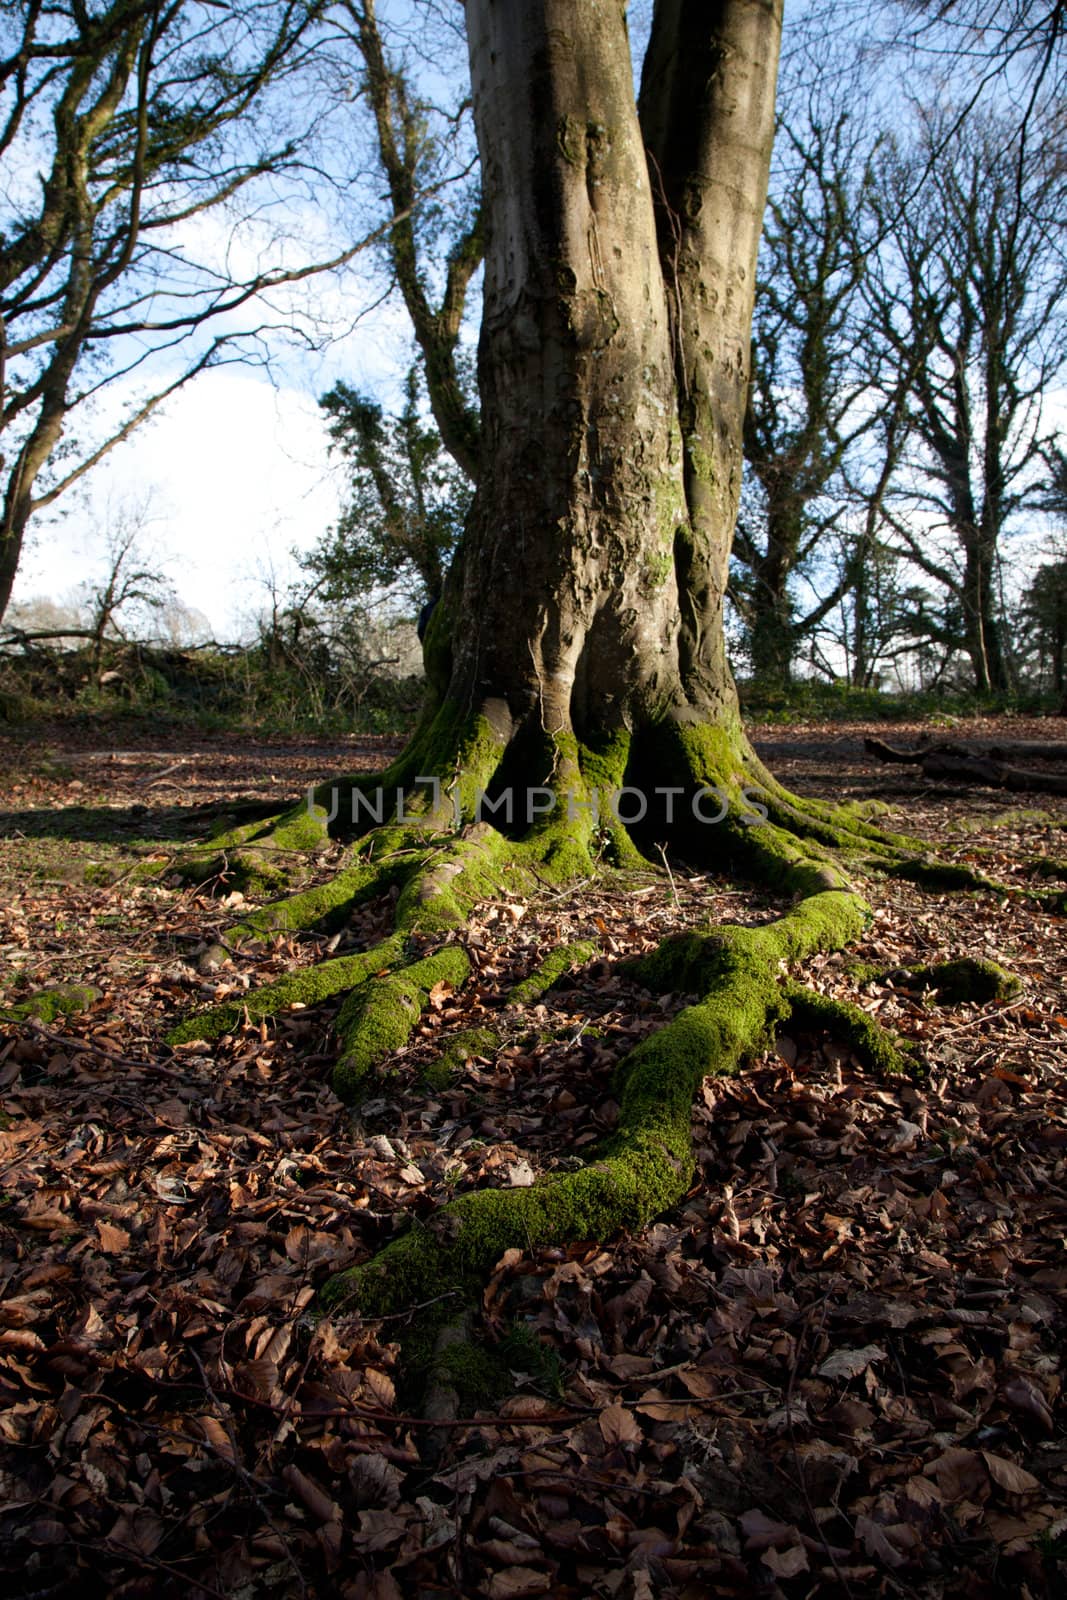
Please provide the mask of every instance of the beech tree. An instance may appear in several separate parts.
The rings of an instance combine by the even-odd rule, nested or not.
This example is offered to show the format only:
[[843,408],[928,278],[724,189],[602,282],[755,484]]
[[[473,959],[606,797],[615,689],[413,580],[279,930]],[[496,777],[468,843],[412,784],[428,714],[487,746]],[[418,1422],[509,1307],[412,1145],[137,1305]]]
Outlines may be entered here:
[[[371,1312],[468,1290],[508,1248],[598,1237],[643,1224],[684,1195],[691,1176],[690,1105],[706,1074],[729,1072],[786,1013],[833,1022],[860,1052],[885,1065],[897,1059],[891,1043],[869,1020],[783,978],[783,965],[858,937],[868,912],[842,866],[874,861],[908,872],[911,848],[846,813],[789,795],[760,764],[745,737],[723,646],[723,596],[739,493],[756,257],[772,139],[781,0],[657,0],[636,102],[624,8],[607,0],[467,0],[471,82],[482,167],[485,282],[479,361],[481,471],[467,527],[427,635],[429,702],[412,742],[386,773],[322,783],[298,810],[217,841],[190,866],[201,875],[219,850],[259,895],[278,894],[228,932],[227,943],[345,921],[354,903],[397,885],[394,932],[371,950],[336,958],[187,1019],[170,1036],[175,1043],[213,1037],[290,1005],[348,992],[336,1024],[341,1050],[332,1080],[339,1095],[356,1101],[442,985],[461,986],[471,970],[462,927],[476,902],[520,897],[586,876],[605,863],[647,867],[640,849],[658,846],[777,887],[788,908],[762,927],[720,927],[669,940],[635,969],[642,982],[700,997],[622,1062],[617,1133],[581,1171],[554,1174],[525,1189],[468,1193],[331,1288]],[[357,838],[343,866],[324,885],[278,893],[294,855],[332,834]],[[585,947],[554,951],[527,995],[590,953]]]

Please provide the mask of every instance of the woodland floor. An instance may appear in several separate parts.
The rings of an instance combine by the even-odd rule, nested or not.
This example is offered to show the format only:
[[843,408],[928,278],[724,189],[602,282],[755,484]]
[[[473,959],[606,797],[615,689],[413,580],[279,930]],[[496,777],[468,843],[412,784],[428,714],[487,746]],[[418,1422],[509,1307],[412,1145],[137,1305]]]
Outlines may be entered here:
[[[510,1394],[486,1394],[445,1430],[415,1415],[396,1362],[403,1323],[362,1324],[353,1309],[314,1319],[316,1289],[332,1271],[367,1258],[401,1222],[472,1186],[517,1185],[572,1163],[613,1124],[612,1064],[687,1000],[650,997],[615,970],[684,920],[761,920],[775,904],[675,861],[672,874],[591,881],[541,902],[484,905],[468,933],[477,974],[461,995],[441,994],[379,1094],[354,1118],[330,1093],[329,1006],[175,1053],[159,1042],[165,1025],[190,1009],[314,959],[323,941],[285,939],[214,972],[197,970],[206,935],[234,921],[233,902],[137,875],[206,824],[194,807],[240,795],[285,798],[335,771],[383,765],[389,740],[253,742],[127,726],[78,732],[59,726],[0,738],[0,1000],[69,978],[96,984],[105,996],[86,1015],[7,1030],[0,1060],[0,1582],[9,1596],[297,1596],[416,1600],[428,1597],[962,1596],[1063,1594],[1067,1564],[1067,1445],[1061,1389],[1067,1300],[1067,948],[1063,923],[1018,894],[945,896],[895,882],[868,886],[877,917],[861,947],[810,963],[804,981],[865,1006],[921,1046],[925,1074],[878,1080],[830,1038],[784,1037],[738,1079],[710,1082],[693,1118],[699,1175],[685,1202],[641,1236],[568,1252],[508,1253],[486,1289],[480,1334],[490,1345],[513,1325]],[[933,790],[910,768],[885,769],[863,755],[860,725],[756,729],[766,762],[798,792],[888,800],[894,826],[922,835],[947,859],[971,861],[1010,884],[1025,856],[1067,857],[1067,801]],[[1023,996],[1001,1005],[942,1007],[854,968],[989,954],[1023,978]],[[502,1010],[502,995],[560,940],[597,938],[602,959],[528,1011]],[[418,1079],[452,1030],[489,1024],[507,1041],[441,1092]],[[356,948],[388,931],[390,905],[363,907],[333,948]],[[967,722],[970,736],[1057,737],[1061,724]]]

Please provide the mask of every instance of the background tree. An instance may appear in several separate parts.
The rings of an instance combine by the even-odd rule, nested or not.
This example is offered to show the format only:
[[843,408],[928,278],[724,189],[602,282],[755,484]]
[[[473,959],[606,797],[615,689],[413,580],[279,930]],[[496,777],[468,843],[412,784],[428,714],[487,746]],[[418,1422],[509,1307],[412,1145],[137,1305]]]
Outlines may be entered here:
[[[310,252],[302,236],[325,240],[327,198],[342,204],[353,182],[321,157],[332,116],[345,114],[342,95],[323,100],[327,75],[314,47],[322,45],[322,8],[305,0],[112,0],[89,9],[73,0],[48,8],[20,0],[0,16],[0,152],[7,175],[0,215],[0,427],[3,437],[3,506],[0,521],[0,615],[7,604],[27,524],[194,375],[220,360],[246,357],[267,325],[288,324],[305,339],[315,337],[314,320],[277,295],[325,268],[342,266],[367,244],[367,239]],[[119,421],[104,400],[109,386],[130,396]],[[314,229],[298,224],[313,189],[319,210]],[[81,439],[71,436],[70,419],[96,410]]]
[[145,617],[162,612],[174,598],[173,585],[159,570],[159,562],[147,546],[146,535],[151,519],[150,500],[121,505],[109,520],[106,541],[106,561],[101,579],[87,586],[85,604],[89,620],[92,671],[99,676],[107,639],[125,639],[131,626],[143,625]]
[[851,505],[847,474],[849,460],[876,428],[878,412],[868,399],[874,394],[862,352],[862,286],[868,245],[869,137],[840,105],[854,96],[836,79],[793,96],[779,126],[774,180],[763,234],[753,327],[752,375],[744,433],[745,460],[757,488],[739,521],[733,553],[742,570],[737,590],[746,627],[753,677],[759,685],[780,687],[788,683],[800,641],[812,634],[856,581],[861,553],[854,541],[836,577],[800,609],[796,578],[819,559],[825,579],[828,552],[839,543]]
[[1037,657],[1038,673],[1061,696],[1067,688],[1067,558],[1040,565],[1023,594],[1023,617],[1029,622]]
[[[389,271],[403,301],[420,354],[430,407],[445,448],[469,479],[477,479],[480,448],[480,422],[463,370],[461,337],[468,292],[481,263],[484,243],[476,174],[478,164],[472,136],[469,99],[463,91],[451,107],[441,108],[412,88],[409,61],[415,47],[396,29],[393,49],[386,40],[374,0],[344,0],[337,12],[337,25],[361,64],[361,88],[371,109],[373,121],[373,157],[384,180],[396,221],[384,234],[383,251]],[[429,6],[417,18],[420,51],[425,55],[430,31],[439,69],[452,59],[466,88],[464,36],[451,17],[444,24]],[[450,205],[421,198],[449,191]]]
[[[1063,175],[1038,149],[1021,150],[1011,126],[990,116],[970,119],[934,165],[926,161],[933,143],[940,140],[938,119],[928,119],[916,151],[888,155],[881,168],[880,207],[893,219],[892,246],[880,252],[877,274],[867,279],[879,353],[895,371],[894,384],[908,394],[908,474],[899,478],[889,503],[898,547],[911,563],[948,592],[962,612],[961,647],[966,651],[978,690],[1008,688],[1009,666],[998,618],[998,563],[1003,537],[1020,511],[1036,503],[1041,465],[1049,447],[1043,402],[1067,355],[1067,332],[1059,312],[1065,285],[1064,264],[1054,242],[1063,198]],[[926,174],[919,201],[904,199],[914,194],[917,162]]]
[[440,596],[451,555],[456,547],[470,503],[472,489],[465,475],[444,450],[437,428],[426,424],[420,413],[418,373],[414,368],[407,374],[405,407],[397,417],[386,417],[381,406],[340,382],[319,402],[330,419],[330,439],[347,470],[346,502],[336,526],[309,551],[298,556],[300,564],[313,580],[316,597],[329,605],[365,604],[373,595],[398,594],[417,607]]
[[[1030,643],[1036,655],[1038,674],[1060,695],[1067,689],[1067,560],[1061,555],[1040,565],[1023,594],[1023,616],[1029,625]],[[1059,447],[1050,450],[1048,461],[1048,474],[1040,500],[1041,508],[1052,515],[1058,524],[1060,538],[1067,529],[1067,454]]]

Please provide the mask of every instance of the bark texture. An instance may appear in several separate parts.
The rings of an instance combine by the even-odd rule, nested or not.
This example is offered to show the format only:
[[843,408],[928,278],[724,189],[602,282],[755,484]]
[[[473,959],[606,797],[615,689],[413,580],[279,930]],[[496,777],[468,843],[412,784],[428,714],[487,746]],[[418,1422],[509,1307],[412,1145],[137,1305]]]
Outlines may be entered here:
[[489,705],[504,738],[530,724],[551,736],[634,732],[667,719],[735,723],[735,702],[723,650],[721,620],[727,558],[737,508],[755,262],[771,150],[779,4],[658,5],[638,117],[624,14],[617,4],[470,0],[467,9],[474,102],[483,170],[487,275],[479,363],[483,416],[483,468],[457,590],[449,699],[474,711]]

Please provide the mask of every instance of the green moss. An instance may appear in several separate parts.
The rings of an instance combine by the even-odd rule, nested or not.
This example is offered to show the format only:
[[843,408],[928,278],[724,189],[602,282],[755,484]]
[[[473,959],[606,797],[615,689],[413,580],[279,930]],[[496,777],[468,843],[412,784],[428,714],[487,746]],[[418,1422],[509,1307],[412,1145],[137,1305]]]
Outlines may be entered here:
[[[537,1388],[557,1396],[562,1394],[562,1368],[555,1349],[542,1342],[526,1323],[516,1322],[509,1326],[498,1341],[488,1342],[460,1335],[439,1339],[422,1374],[425,1384],[444,1384],[457,1394],[461,1411],[469,1413],[498,1403],[516,1392],[516,1375],[523,1377]],[[405,1340],[404,1355],[409,1356],[411,1341]]]
[[448,1038],[435,1061],[429,1064],[422,1073],[422,1081],[434,1089],[443,1089],[448,1087],[469,1061],[476,1057],[490,1058],[500,1046],[500,1036],[488,1028],[474,1028],[459,1031]]
[[844,963],[843,971],[855,982],[861,985],[871,982],[878,981],[884,977],[886,969],[883,965],[859,960],[850,960]]
[[248,915],[227,931],[227,937],[232,943],[248,938],[260,938],[273,933],[312,929],[330,932],[344,925],[356,905],[376,895],[393,883],[405,881],[415,869],[411,861],[379,862],[371,866],[363,860],[336,873],[324,884],[266,905]]
[[911,857],[905,860],[893,863],[884,868],[887,876],[913,882],[922,887],[937,891],[962,891],[987,890],[1001,893],[1005,892],[1005,888],[975,869],[963,864],[946,862],[924,857]]
[[527,1376],[535,1388],[562,1398],[564,1387],[563,1367],[554,1345],[539,1338],[529,1323],[521,1320],[511,1323],[495,1348],[498,1358],[511,1378],[518,1374]]
[[186,881],[201,882],[224,874],[228,887],[239,889],[253,898],[267,898],[280,894],[289,887],[295,873],[305,871],[305,856],[324,845],[328,838],[327,812],[320,804],[302,802],[289,811],[264,822],[260,820],[227,829],[211,838],[207,844],[187,850],[168,868]]
[[5,1008],[0,1008],[0,1020],[13,1023],[31,1018],[49,1025],[62,1016],[75,1014],[88,1009],[101,998],[101,991],[91,985],[70,982],[53,985],[40,989],[23,1000]]
[[457,990],[465,982],[470,970],[470,959],[460,945],[449,945],[396,972],[364,982],[346,1000],[337,1018],[337,1030],[343,1050],[331,1076],[334,1092],[344,1101],[357,1099],[372,1071],[406,1044],[428,1001],[431,990],[441,982]]
[[625,1149],[575,1173],[549,1177],[527,1189],[479,1190],[459,1197],[424,1224],[419,1221],[364,1266],[336,1276],[323,1290],[327,1307],[354,1292],[363,1313],[369,1316],[389,1313],[440,1293],[455,1291],[470,1299],[504,1250],[607,1237],[621,1228],[640,1229],[687,1188],[691,1162],[683,1178],[664,1150],[654,1142],[647,1148]]
[[1022,987],[1019,979],[991,960],[982,958],[962,958],[935,964],[913,966],[903,969],[907,986],[933,990],[941,1004],[973,1003],[981,1004],[1010,999],[1019,993]]
[[261,843],[276,850],[302,854],[317,849],[328,840],[327,812],[321,806],[302,803],[274,823],[265,835],[261,837]]
[[818,952],[841,948],[862,934],[871,912],[859,895],[830,889],[802,901],[784,917],[762,927],[752,928],[729,926],[709,932],[690,932],[666,938],[653,953],[625,965],[625,972],[655,992],[676,991],[706,993],[728,976],[735,961],[765,966],[775,974],[783,963],[795,962]]
[[1067,861],[1045,857],[1040,857],[1031,862],[1028,869],[1031,876],[1062,880],[1067,881]]
[[861,1062],[872,1069],[890,1075],[897,1075],[909,1069],[911,1060],[906,1050],[882,1027],[857,1006],[790,983],[785,992],[789,1005],[791,1018],[803,1028],[826,1031],[834,1040],[848,1045]]
[[399,959],[402,955],[403,939],[394,935],[369,951],[332,960],[297,972],[259,989],[250,990],[238,999],[207,1009],[184,1020],[165,1036],[168,1044],[175,1045],[198,1041],[210,1041],[237,1030],[247,1021],[255,1022],[277,1015],[295,1005],[308,1007],[358,985]]
[[384,1314],[444,1292],[469,1296],[506,1249],[606,1238],[621,1228],[639,1229],[682,1197],[690,1181],[693,1162],[690,1138],[692,1101],[705,1075],[736,1071],[743,1054],[753,1049],[789,1007],[779,983],[780,965],[853,938],[862,929],[865,908],[855,896],[830,891],[800,904],[777,922],[761,929],[727,928],[683,950],[672,942],[674,965],[710,985],[706,997],[635,1048],[620,1065],[617,1078],[620,1112],[617,1130],[600,1158],[575,1173],[549,1175],[526,1189],[476,1191],[461,1196],[425,1223],[419,1222],[366,1265],[332,1279],[324,1294],[329,1305],[354,1293],[366,1315]]
[[589,940],[579,940],[555,947],[527,978],[514,987],[508,996],[507,1003],[513,1005],[528,1005],[538,1000],[565,975],[586,964],[593,959],[597,951],[596,942]]
[[522,853],[484,822],[468,828],[434,859],[426,870],[410,879],[398,900],[397,927],[407,933],[439,934],[463,926],[473,906],[481,901],[499,898],[502,894],[532,892],[536,883],[522,867]]
[[647,593],[652,593],[661,588],[673,571],[674,565],[672,548],[667,550],[651,551],[646,552],[642,583]]
[[[738,716],[728,713],[718,724],[663,721],[643,736],[637,755],[639,772],[649,775],[646,787],[678,790],[666,824],[677,847],[693,859],[713,862],[717,870],[733,871],[791,894],[809,895],[831,887],[849,887],[840,863],[850,858],[891,856],[909,843],[874,827],[853,813],[792,796],[766,771],[748,744]],[[711,791],[700,803],[700,815],[694,815],[694,800],[701,788]],[[644,828],[645,837],[661,838],[649,822]]]

